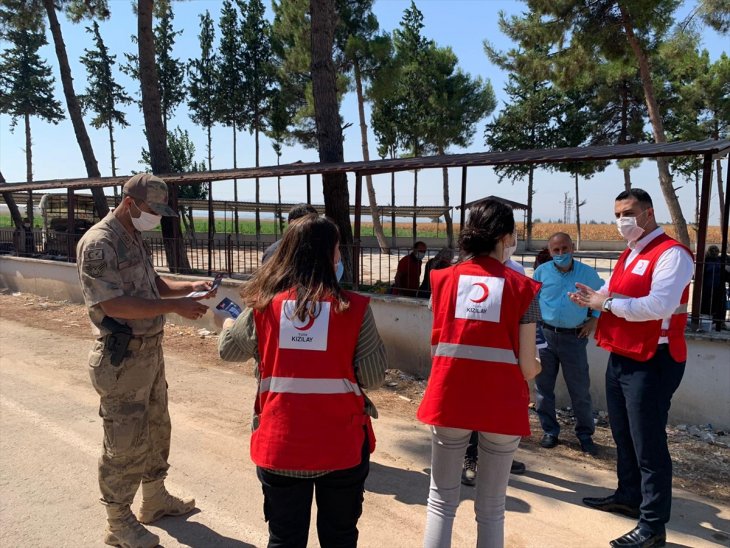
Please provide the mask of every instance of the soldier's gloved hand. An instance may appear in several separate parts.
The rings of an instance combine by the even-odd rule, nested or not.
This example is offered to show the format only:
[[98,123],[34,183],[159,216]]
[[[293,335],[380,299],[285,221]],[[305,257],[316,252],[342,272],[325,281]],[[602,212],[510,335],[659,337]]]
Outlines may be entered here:
[[208,308],[208,306],[202,304],[198,301],[194,299],[185,297],[185,298],[176,299],[176,307],[175,312],[181,316],[188,319],[197,320],[205,314]]

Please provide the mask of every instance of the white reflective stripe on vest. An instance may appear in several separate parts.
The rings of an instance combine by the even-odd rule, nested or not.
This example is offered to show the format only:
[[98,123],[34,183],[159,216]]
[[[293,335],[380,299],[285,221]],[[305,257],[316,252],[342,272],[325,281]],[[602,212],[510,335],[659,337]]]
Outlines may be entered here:
[[361,391],[358,385],[347,379],[311,378],[273,377],[269,377],[261,380],[259,388],[260,393],[268,392],[283,393],[312,394],[331,394],[354,393],[358,396],[362,395]]
[[[688,313],[688,303],[683,303],[678,306],[672,313],[673,315],[678,314],[684,314]],[[613,292],[609,295],[613,298],[622,299],[631,299],[637,297],[633,297]]]
[[438,356],[468,359],[513,364],[519,363],[512,350],[498,348],[452,343],[447,343],[439,342],[433,355]]

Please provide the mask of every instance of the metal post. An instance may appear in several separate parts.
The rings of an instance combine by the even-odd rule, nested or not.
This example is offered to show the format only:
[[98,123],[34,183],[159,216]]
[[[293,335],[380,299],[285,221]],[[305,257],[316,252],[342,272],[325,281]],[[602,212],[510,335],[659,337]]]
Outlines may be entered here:
[[695,330],[699,329],[700,323],[700,313],[703,279],[705,249],[709,211],[709,203],[711,195],[712,159],[712,155],[706,153],[703,160],[703,173],[701,197],[699,222],[695,260],[695,269],[694,284],[692,296],[691,321],[692,328]]
[[207,246],[208,256],[208,276],[212,276],[213,264],[212,266],[213,246],[213,241],[215,233],[215,218],[213,209],[212,186],[212,181],[209,181],[208,196],[208,242]]
[[362,185],[362,174],[357,171],[356,176],[355,201],[354,239],[353,252],[352,256],[353,284],[353,289],[357,291],[359,287],[360,270],[359,265],[360,260],[361,228]]
[[306,177],[307,195],[307,203],[311,205],[311,175],[307,173]]
[[[728,193],[730,193],[730,174],[726,169],[726,185],[725,194],[724,211],[722,216],[721,229],[721,257],[720,255],[723,273],[728,265],[727,251],[728,253],[728,226],[729,228],[728,217],[730,214],[730,201],[728,198]],[[730,155],[728,158],[728,169],[730,169]]]
[[74,192],[72,188],[67,188],[67,252],[68,262],[72,262],[75,258],[75,215]]
[[460,231],[463,230],[465,222],[465,209],[466,197],[467,175],[467,167],[463,165],[462,170],[461,195],[461,201],[460,224]]

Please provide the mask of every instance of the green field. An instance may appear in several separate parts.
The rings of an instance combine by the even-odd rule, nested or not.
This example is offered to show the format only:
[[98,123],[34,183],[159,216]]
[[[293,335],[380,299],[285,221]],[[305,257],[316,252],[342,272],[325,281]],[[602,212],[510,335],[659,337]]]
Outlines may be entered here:
[[[430,238],[437,237],[437,225],[433,223],[417,223],[417,233],[419,238]],[[239,233],[246,235],[255,235],[255,221],[251,219],[239,219]],[[216,233],[234,233],[234,228],[230,219],[216,219],[215,227]],[[411,223],[396,222],[396,234],[400,237],[411,237]],[[208,219],[194,218],[195,230],[197,234],[206,234],[208,229]],[[273,220],[261,220],[261,233],[274,235],[275,224]],[[0,214],[0,228],[12,228],[12,220],[9,214]],[[371,222],[362,222],[362,236],[373,234]],[[37,229],[42,227],[42,219],[37,215],[34,219],[34,225]],[[438,230],[438,237],[445,237],[444,223],[440,223]],[[388,222],[383,224],[386,237],[390,237],[390,223]]]

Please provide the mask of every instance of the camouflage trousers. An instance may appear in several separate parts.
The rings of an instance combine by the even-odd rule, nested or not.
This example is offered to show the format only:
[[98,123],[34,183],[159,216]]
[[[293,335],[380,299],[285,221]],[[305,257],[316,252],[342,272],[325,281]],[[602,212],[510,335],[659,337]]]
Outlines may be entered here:
[[101,399],[99,413],[103,421],[104,438],[102,455],[99,460],[98,473],[102,504],[131,504],[141,482],[152,481],[165,478],[169,467],[168,460],[170,445],[171,426],[168,408],[164,360],[160,336],[146,339],[133,339],[130,345],[132,349],[119,366],[110,364],[110,353],[105,348],[102,339],[96,342],[89,356],[90,376],[93,385]]

